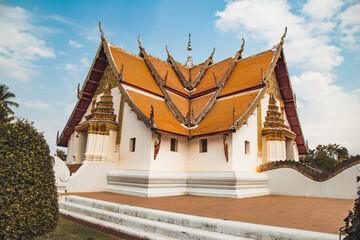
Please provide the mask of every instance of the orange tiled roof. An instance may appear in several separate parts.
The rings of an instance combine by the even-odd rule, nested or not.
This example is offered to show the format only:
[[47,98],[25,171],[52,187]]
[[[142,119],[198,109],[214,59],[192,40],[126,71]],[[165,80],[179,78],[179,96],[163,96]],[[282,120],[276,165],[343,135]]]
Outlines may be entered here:
[[156,99],[130,90],[126,90],[133,101],[142,112],[150,119],[151,105],[154,109],[154,122],[158,129],[183,135],[187,135],[188,131],[185,127],[181,126],[181,124],[172,113],[166,104],[164,100]]
[[[228,98],[222,99],[218,99],[215,103],[209,102],[218,88],[215,84],[213,74],[218,82],[222,79],[234,60],[229,58],[208,67],[194,91],[190,92],[185,89],[171,64],[163,61],[153,56],[147,55],[150,62],[148,63],[143,59],[118,48],[110,46],[111,53],[117,68],[121,70],[121,64],[124,64],[124,68],[123,77],[126,83],[129,83],[137,87],[164,97],[164,100],[129,90],[127,90],[131,98],[138,107],[149,118],[152,105],[155,113],[154,122],[158,129],[163,131],[172,132],[177,134],[188,135],[188,129],[180,124],[182,124],[166,102],[164,94],[168,96],[168,100],[172,102],[185,118],[188,114],[190,108],[194,110],[194,116],[190,114],[192,119],[200,114],[209,103],[211,108],[203,120],[201,120],[197,127],[192,130],[191,135],[200,135],[229,130],[233,123],[233,108],[236,107],[237,119],[244,113],[253,102],[258,92],[245,93]],[[223,96],[227,94],[235,92],[259,85],[261,80],[261,67],[266,73],[275,52],[269,51],[246,59],[238,61],[221,91],[218,96]],[[183,65],[176,62],[177,66],[188,81],[190,74],[193,81],[204,65],[200,64],[189,70]],[[171,89],[181,92],[182,96],[171,91]],[[212,91],[204,95],[200,94],[212,89]],[[166,84],[162,83],[165,77],[167,73]],[[154,80],[157,73],[160,79]],[[151,66],[146,65],[150,64],[154,69],[150,71]],[[156,84],[160,81],[160,85]]]
[[263,73],[264,75],[267,71],[274,56],[274,52],[268,51],[239,61],[236,65],[219,96],[221,96],[241,90],[253,87],[259,85],[262,79],[261,70],[263,67]]
[[124,63],[123,78],[126,82],[146,90],[153,93],[163,96],[163,94],[151,74],[144,60],[143,59],[116,47],[110,46],[110,50],[115,64],[119,72],[121,69]]
[[196,117],[202,110],[209,101],[214,94],[215,93],[210,93],[205,95],[204,95],[200,97],[196,98],[191,101],[191,106],[193,107],[194,105],[194,112]]
[[202,68],[204,64],[200,64],[190,69],[190,73],[191,79],[193,82]]
[[188,93],[178,78],[173,68],[170,64],[150,55],[149,58],[152,63],[160,75],[164,80],[165,77],[168,73],[167,77],[166,86],[167,86],[175,90],[185,94],[187,95]]
[[180,63],[176,62],[177,65],[180,70],[185,78],[187,79],[185,80],[189,80],[190,72],[190,70],[186,67]]
[[191,131],[192,136],[214,133],[215,132],[228,131],[233,124],[233,108],[236,107],[236,118],[239,119],[246,111],[254,101],[256,97],[260,90],[247,93],[225,99],[219,99],[214,105],[211,110],[204,119],[200,122],[199,126]]
[[193,95],[210,89],[215,87],[215,83],[214,81],[213,74],[214,72],[216,79],[217,77],[217,81],[220,81],[229,67],[233,59],[229,58],[227,59],[222,61],[208,67],[203,77],[200,82],[196,87],[195,91],[192,93]]
[[183,115],[186,116],[188,112],[189,106],[189,100],[186,98],[180,96],[169,91],[167,91],[171,99],[175,104]]

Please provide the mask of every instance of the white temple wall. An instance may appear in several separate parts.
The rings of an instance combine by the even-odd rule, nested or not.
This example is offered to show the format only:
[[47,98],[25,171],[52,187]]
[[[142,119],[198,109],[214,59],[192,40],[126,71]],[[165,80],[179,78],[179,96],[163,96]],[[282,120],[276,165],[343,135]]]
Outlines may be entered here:
[[82,162],[84,159],[84,155],[86,151],[87,133],[85,132],[79,132],[78,135],[78,143],[76,155],[75,162],[73,163],[82,163]]
[[[210,136],[202,138],[197,138],[189,140],[189,153],[188,162],[187,167],[188,165],[188,171],[197,171],[201,172],[206,171],[214,171],[218,172],[229,171],[233,171],[232,155],[231,150],[232,142],[231,138],[231,134],[229,134],[226,141],[229,147],[229,160],[227,163],[224,151],[223,139],[223,135],[221,133],[220,135]],[[207,139],[207,152],[200,152],[200,139]]]
[[119,113],[119,109],[121,100],[121,94],[119,89],[117,88],[119,87],[116,87],[111,89],[111,94],[113,98],[113,102],[114,114],[117,116],[116,121],[118,122]]
[[300,160],[297,146],[296,144],[293,145],[294,149],[294,155],[295,159],[293,160],[298,161]]
[[[67,157],[66,162],[69,163],[75,163],[74,160],[77,154],[79,141],[79,137],[77,137],[79,133],[75,131],[71,134],[69,141],[68,140],[67,153]],[[85,117],[86,116],[91,113],[91,110],[92,104],[90,104],[87,109],[85,114],[83,116],[79,124],[86,120]],[[82,148],[81,149],[82,151]]]
[[[151,156],[153,146],[152,139],[152,133],[150,129],[140,120],[138,120],[136,113],[131,109],[127,103],[125,103],[124,108],[123,122],[120,149],[120,155],[118,165],[118,169],[148,170],[150,166]],[[130,151],[130,144],[131,138],[135,138],[135,151],[133,152]]]
[[351,199],[355,199],[357,196],[357,187],[356,178],[360,173],[360,163],[341,172],[328,180],[321,182],[313,181],[292,168],[281,168],[263,172],[269,177],[268,187],[271,194],[277,195],[300,196],[313,197],[330,198]]
[[[155,161],[154,158],[154,143],[159,141],[157,135],[153,133],[152,136],[152,148],[151,153],[150,170],[169,171],[187,171],[187,160],[189,155],[189,151],[188,142],[187,138],[174,136],[166,134],[162,134],[161,143],[160,148]],[[171,143],[171,138],[177,139],[177,151],[170,151]]]
[[73,132],[70,137],[70,138],[68,142],[67,155],[67,160],[66,158],[67,163],[72,163],[74,161],[78,147],[78,138],[76,137],[77,133],[78,132]]
[[105,145],[106,149],[106,161],[113,163],[114,161],[115,149],[116,143],[117,131],[115,130],[110,130],[108,137],[107,135],[108,141],[107,145]]
[[258,154],[257,131],[257,109],[255,108],[254,112],[250,115],[245,124],[238,130],[232,134],[233,143],[232,148],[232,152],[234,164],[234,171],[249,171],[254,172],[259,164],[257,156]]

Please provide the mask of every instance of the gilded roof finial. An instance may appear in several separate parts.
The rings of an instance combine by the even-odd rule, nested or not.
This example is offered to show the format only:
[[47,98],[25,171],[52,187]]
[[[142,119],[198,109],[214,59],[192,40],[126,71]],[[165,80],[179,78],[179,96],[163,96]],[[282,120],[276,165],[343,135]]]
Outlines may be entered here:
[[78,83],[77,92],[77,97],[79,100],[81,92],[80,91],[80,83]]
[[210,59],[212,59],[215,51],[215,47],[214,46],[213,51],[211,54]]
[[169,58],[170,56],[170,54],[168,50],[167,45],[166,46],[166,51]]
[[99,29],[101,33],[101,40],[105,40],[103,30],[102,32],[101,25],[101,21],[99,21]]
[[185,62],[185,66],[188,68],[192,68],[194,65],[191,55],[190,51],[192,50],[191,43],[191,33],[189,33],[189,41],[187,50],[189,51],[188,58],[187,56],[187,61]]
[[285,31],[282,37],[281,38],[280,45],[283,45],[285,36],[286,36],[287,31],[287,27],[285,27]]
[[190,51],[192,50],[191,41],[191,33],[189,33],[189,40],[187,50]]
[[245,41],[243,37],[242,39],[243,43],[242,42],[241,49],[239,51],[240,54],[243,52],[244,48]]
[[138,37],[138,42],[140,50],[142,50],[143,49],[140,41],[140,34]]

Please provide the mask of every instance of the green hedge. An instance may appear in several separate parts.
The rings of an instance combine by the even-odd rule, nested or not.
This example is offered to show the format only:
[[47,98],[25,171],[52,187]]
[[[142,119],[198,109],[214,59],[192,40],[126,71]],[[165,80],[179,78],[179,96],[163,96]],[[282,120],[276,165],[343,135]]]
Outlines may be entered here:
[[50,232],[55,229],[59,219],[59,209],[58,205],[54,174],[51,161],[49,148],[42,134],[37,132],[33,124],[25,120],[18,120],[14,123],[10,123],[0,124],[0,239],[32,239],[36,236],[43,235]]

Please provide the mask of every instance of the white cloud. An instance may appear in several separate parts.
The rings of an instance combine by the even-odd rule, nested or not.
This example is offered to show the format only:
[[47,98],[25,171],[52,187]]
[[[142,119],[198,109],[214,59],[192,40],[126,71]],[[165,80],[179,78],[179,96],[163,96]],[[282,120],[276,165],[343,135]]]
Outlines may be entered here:
[[66,64],[65,66],[65,70],[70,71],[75,71],[79,68],[75,65],[73,64]]
[[43,58],[52,58],[56,56],[53,49],[47,46],[47,42],[40,37],[47,29],[33,24],[33,16],[25,10],[19,7],[12,7],[0,4],[0,30],[1,34],[0,43],[0,67],[2,74],[6,77],[25,81],[30,79],[37,71],[33,63],[33,61]]
[[29,102],[25,102],[24,105],[27,108],[32,108],[46,110],[44,109],[49,109],[49,105],[46,103],[39,101],[27,101]]
[[302,12],[308,15],[312,18],[318,20],[331,19],[340,9],[343,5],[344,3],[340,0],[309,0],[305,3],[303,7]]
[[74,48],[81,48],[83,45],[79,43],[75,42],[77,41],[71,40],[70,39],[69,44],[70,46]]
[[335,75],[331,74],[315,72],[304,72],[300,77],[294,76],[292,79],[293,87],[296,91],[298,96],[301,96],[302,101],[305,101],[306,106],[300,110],[302,118],[300,120],[305,131],[306,138],[311,139],[310,145],[313,147],[318,144],[326,144],[330,142],[343,144],[353,151],[359,154],[358,134],[360,131],[360,111],[356,111],[360,106],[360,102],[359,89],[349,93],[339,86],[334,83]]
[[[220,30],[227,32],[232,31],[237,33],[241,31],[238,37],[250,36],[250,38],[267,43],[268,48],[279,42],[284,30],[285,25],[288,27],[288,32],[285,40],[287,45],[285,45],[287,58],[291,59],[290,64],[306,69],[328,71],[341,64],[344,58],[340,54],[340,48],[333,45],[328,44],[329,40],[327,36],[319,36],[319,32],[315,31],[319,24],[308,24],[305,18],[291,13],[290,7],[285,0],[276,0],[272,1],[264,0],[259,0],[256,5],[250,0],[243,1],[231,2],[227,4],[226,9],[222,12],[217,12],[216,15],[220,17],[215,24]],[[327,28],[334,26],[335,25],[331,25]]]
[[360,3],[357,3],[357,4],[349,6],[346,10],[339,15],[339,18],[341,22],[340,27],[341,31],[343,35],[342,37],[342,41],[345,47],[349,49],[354,49],[358,51],[360,50]]
[[90,67],[89,60],[88,62],[87,58],[83,57],[85,58],[81,58],[81,60],[80,60],[82,64],[86,67]]
[[57,105],[62,106],[66,114],[70,114],[72,112],[74,107],[74,103],[73,103],[57,102]]
[[[309,139],[310,147],[314,147],[318,144],[326,144],[332,142],[345,145],[352,153],[360,153],[360,145],[357,140],[359,131],[360,113],[354,109],[360,109],[360,100],[358,91],[348,92],[335,83],[336,77],[335,70],[343,61],[341,54],[341,48],[335,45],[333,37],[337,33],[340,20],[342,29],[347,32],[348,42],[358,39],[354,32],[359,33],[360,21],[358,20],[359,12],[357,5],[347,7],[343,13],[338,13],[339,9],[344,4],[340,1],[331,0],[331,2],[318,0],[309,0],[303,7],[299,14],[294,12],[285,0],[259,0],[255,2],[248,0],[227,2],[225,10],[215,14],[220,18],[214,23],[216,27],[225,32],[232,32],[239,37],[249,37],[254,41],[265,43],[269,48],[279,42],[283,32],[284,26],[288,26],[288,33],[285,40],[284,48],[288,66],[296,68],[303,72],[298,76],[292,76],[293,87],[298,97],[298,109],[305,138]],[[304,12],[308,15],[299,15]]]

